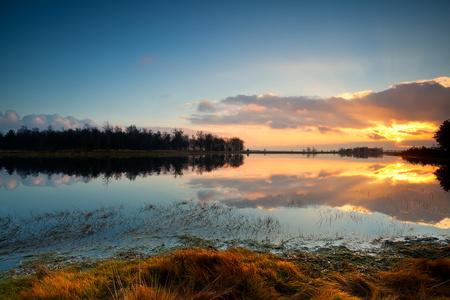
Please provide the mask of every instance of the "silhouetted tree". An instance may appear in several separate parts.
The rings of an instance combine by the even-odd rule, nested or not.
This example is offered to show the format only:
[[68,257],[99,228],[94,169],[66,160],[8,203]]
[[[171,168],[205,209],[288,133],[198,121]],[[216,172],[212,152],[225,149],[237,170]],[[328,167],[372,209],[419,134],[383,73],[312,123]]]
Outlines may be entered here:
[[434,138],[443,150],[450,151],[450,119],[443,122],[435,133]]
[[183,150],[188,149],[189,143],[188,138],[189,140],[188,136],[184,135],[184,134],[183,130],[179,130],[175,128],[171,139],[171,149],[176,150]]

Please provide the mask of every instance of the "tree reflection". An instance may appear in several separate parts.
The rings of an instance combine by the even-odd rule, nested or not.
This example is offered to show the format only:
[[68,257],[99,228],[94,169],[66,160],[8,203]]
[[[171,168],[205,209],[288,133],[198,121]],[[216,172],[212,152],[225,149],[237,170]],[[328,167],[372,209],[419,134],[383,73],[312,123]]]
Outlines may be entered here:
[[73,176],[82,177],[87,182],[102,175],[107,183],[111,178],[119,178],[123,176],[130,180],[134,180],[138,177],[142,177],[154,175],[171,174],[176,177],[181,177],[186,171],[191,170],[200,174],[227,167],[236,168],[240,166],[244,163],[244,155],[236,154],[222,155],[185,156],[177,157],[148,157],[126,158],[58,158],[54,157],[44,158],[20,158],[10,157],[0,158],[0,170],[5,170],[10,176],[15,172],[23,179],[29,176],[37,176],[42,173],[49,177],[55,174],[62,174]]
[[403,159],[413,164],[430,165],[438,166],[439,167],[434,173],[442,188],[444,190],[449,193],[450,189],[450,162],[447,160],[440,160],[427,158],[411,157],[403,157]]
[[436,177],[440,183],[440,185],[446,192],[450,191],[450,164],[447,163],[439,167],[435,172]]

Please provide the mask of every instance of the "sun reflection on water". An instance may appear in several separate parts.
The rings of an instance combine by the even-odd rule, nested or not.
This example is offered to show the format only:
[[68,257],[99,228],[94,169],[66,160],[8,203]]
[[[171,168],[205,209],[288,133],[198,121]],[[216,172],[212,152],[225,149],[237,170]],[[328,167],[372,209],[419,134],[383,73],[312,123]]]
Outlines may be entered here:
[[436,177],[434,173],[438,167],[428,165],[422,166],[407,164],[397,162],[384,165],[379,164],[371,168],[365,169],[358,168],[358,169],[347,170],[339,175],[342,176],[355,176],[360,175],[375,179],[372,183],[380,183],[389,180],[394,183],[400,181],[412,183],[431,183],[436,181]]

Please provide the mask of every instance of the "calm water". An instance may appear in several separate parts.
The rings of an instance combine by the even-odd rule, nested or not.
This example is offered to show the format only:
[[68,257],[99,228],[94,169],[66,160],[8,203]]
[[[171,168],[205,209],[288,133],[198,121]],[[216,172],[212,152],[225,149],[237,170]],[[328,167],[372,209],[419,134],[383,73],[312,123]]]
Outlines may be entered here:
[[368,248],[376,246],[380,239],[426,236],[448,239],[450,224],[450,193],[443,189],[435,174],[439,167],[427,165],[413,165],[397,157],[358,159],[327,155],[311,157],[300,155],[238,155],[227,157],[219,157],[99,160],[47,159],[0,159],[0,227],[0,269],[6,269],[19,264],[23,259],[49,253],[72,259],[82,259],[86,257],[104,257],[131,250],[154,254],[175,247],[207,243],[217,247],[242,246],[253,248],[266,247],[283,250],[307,249],[327,245],[345,245],[351,248]]

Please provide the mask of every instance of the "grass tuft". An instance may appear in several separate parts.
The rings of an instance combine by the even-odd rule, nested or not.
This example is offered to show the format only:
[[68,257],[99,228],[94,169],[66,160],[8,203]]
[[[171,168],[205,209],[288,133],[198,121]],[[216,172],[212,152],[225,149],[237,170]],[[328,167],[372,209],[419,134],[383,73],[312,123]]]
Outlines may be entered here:
[[386,287],[399,295],[403,295],[402,299],[420,299],[416,297],[419,295],[425,299],[436,297],[450,297],[450,258],[440,258],[434,261],[423,259],[406,259],[396,268],[387,272],[382,272],[379,274],[381,282]]

